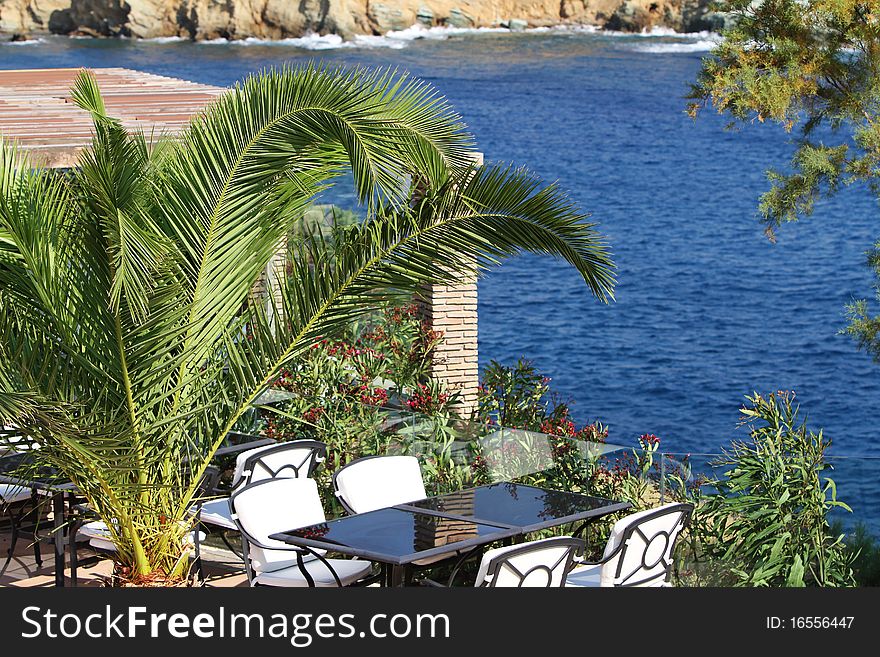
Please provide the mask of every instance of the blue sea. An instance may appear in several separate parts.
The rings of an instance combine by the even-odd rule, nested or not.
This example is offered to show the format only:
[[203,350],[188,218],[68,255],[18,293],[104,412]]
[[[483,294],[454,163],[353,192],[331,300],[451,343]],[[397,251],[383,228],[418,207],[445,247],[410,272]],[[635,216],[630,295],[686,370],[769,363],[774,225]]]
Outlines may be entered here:
[[[600,420],[610,426],[611,441],[631,445],[640,433],[655,433],[669,452],[716,452],[743,433],[736,430],[743,396],[753,391],[795,390],[812,427],[823,427],[837,455],[874,456],[880,368],[840,331],[846,324],[844,305],[854,299],[874,296],[865,253],[877,237],[877,204],[865,187],[855,186],[817,204],[814,218],[781,228],[776,245],[764,238],[757,214],[758,196],[767,189],[766,168],[785,168],[794,148],[780,127],[755,123],[737,132],[724,131],[725,119],[706,109],[696,122],[685,115],[685,96],[713,42],[712,35],[622,35],[583,30],[546,30],[513,34],[503,31],[409,33],[346,44],[328,36],[279,42],[195,43],[172,40],[147,42],[46,38],[20,44],[0,44],[0,68],[123,66],[225,86],[262,67],[321,58],[326,62],[399,67],[429,81],[449,98],[471,128],[487,160],[524,163],[547,181],[557,181],[608,235],[620,271],[615,303],[598,304],[570,267],[547,258],[524,255],[507,262],[479,283],[480,359],[512,363],[525,356],[552,379],[554,389],[571,402],[578,421]],[[855,466],[862,495],[877,497],[880,461]]]

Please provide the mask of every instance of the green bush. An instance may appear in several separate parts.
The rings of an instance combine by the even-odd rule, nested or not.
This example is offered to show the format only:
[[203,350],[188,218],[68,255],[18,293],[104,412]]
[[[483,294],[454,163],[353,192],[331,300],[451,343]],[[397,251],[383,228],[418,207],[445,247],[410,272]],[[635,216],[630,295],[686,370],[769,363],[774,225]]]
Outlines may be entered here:
[[327,461],[317,476],[326,503],[335,506],[330,484],[330,474],[352,460],[364,456],[389,453],[411,453],[422,457],[427,486],[433,491],[448,488],[462,481],[449,453],[451,445],[450,429],[458,418],[455,408],[458,398],[430,376],[431,354],[443,337],[422,321],[417,305],[387,307],[383,312],[353,324],[342,338],[334,340],[323,339],[315,343],[303,358],[291,368],[283,370],[274,388],[291,394],[291,398],[263,409],[261,429],[266,436],[284,441],[308,438],[324,441],[328,447]]
[[705,532],[701,542],[702,558],[714,564],[721,585],[746,586],[850,586],[855,584],[851,554],[844,544],[842,535],[833,531],[828,519],[829,512],[836,508],[850,509],[838,499],[834,480],[822,474],[830,468],[824,457],[830,441],[811,431],[799,419],[793,393],[780,392],[763,397],[757,394],[747,398],[749,403],[742,411],[751,434],[747,441],[736,441],[714,465],[727,468],[723,475],[711,481],[699,512],[703,522],[696,524],[697,530]]
[[868,586],[873,587],[880,586],[880,544],[874,536],[870,534],[865,524],[858,523],[851,534],[846,536],[846,546],[852,560],[852,566],[855,578],[859,586]]

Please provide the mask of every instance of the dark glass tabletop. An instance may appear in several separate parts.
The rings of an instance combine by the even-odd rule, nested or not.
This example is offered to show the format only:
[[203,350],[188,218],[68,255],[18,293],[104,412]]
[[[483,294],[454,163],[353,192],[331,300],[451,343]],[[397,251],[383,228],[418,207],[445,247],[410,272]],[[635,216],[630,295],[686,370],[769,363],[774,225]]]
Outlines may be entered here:
[[297,545],[310,545],[316,547],[333,547],[334,551],[389,563],[404,564],[435,555],[454,553],[460,550],[506,538],[517,533],[511,529],[490,524],[417,512],[396,508],[387,508],[345,517],[309,527],[292,530],[272,535],[273,539]]
[[72,487],[71,482],[54,468],[42,463],[34,450],[3,455],[0,459],[0,480],[5,482],[43,489],[63,489]]
[[481,523],[489,523],[518,529],[525,533],[548,527],[604,515],[628,508],[630,504],[571,492],[548,490],[526,485],[503,482],[450,493],[403,505],[397,508],[407,508],[450,517],[455,517]]

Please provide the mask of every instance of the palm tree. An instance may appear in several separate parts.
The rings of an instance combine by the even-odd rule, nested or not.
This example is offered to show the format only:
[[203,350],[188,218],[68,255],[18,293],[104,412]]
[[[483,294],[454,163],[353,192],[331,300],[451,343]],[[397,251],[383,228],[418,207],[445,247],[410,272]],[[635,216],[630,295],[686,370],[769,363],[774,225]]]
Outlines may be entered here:
[[[182,134],[150,146],[144,135],[130,135],[107,113],[93,76],[83,71],[72,88],[75,102],[94,117],[95,138],[75,169],[64,174],[29,167],[23,154],[0,142],[0,417],[40,443],[42,457],[69,477],[112,531],[120,568],[134,582],[149,577],[182,578],[188,566],[182,540],[189,530],[187,510],[196,496],[197,482],[229,430],[278,375],[320,336],[336,333],[356,317],[427,282],[445,283],[476,273],[521,249],[558,256],[575,266],[595,296],[607,302],[614,286],[613,265],[601,236],[554,186],[543,187],[523,169],[472,166],[472,140],[449,105],[428,85],[391,72],[311,67],[272,70],[250,77],[207,108]],[[252,288],[312,198],[349,171],[367,218],[329,243],[316,234],[293,245],[278,309],[253,298]]]

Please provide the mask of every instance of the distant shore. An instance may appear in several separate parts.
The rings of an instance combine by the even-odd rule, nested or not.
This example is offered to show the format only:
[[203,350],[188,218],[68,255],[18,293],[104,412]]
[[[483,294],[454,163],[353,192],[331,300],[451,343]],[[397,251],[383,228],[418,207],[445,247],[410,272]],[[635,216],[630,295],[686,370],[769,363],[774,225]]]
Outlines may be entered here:
[[385,0],[385,4],[369,0],[305,0],[297,4],[284,0],[229,0],[222,4],[209,0],[146,0],[131,4],[114,0],[62,0],[50,3],[38,3],[33,0],[0,0],[0,40],[15,43],[27,42],[50,35],[103,38],[176,39],[199,41],[260,39],[270,41],[316,37],[334,37],[346,42],[359,38],[382,37],[415,29],[437,29],[458,30],[491,29],[517,31],[565,26],[639,33],[662,27],[685,33],[724,28],[724,18],[710,11],[709,0],[491,0]]

